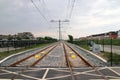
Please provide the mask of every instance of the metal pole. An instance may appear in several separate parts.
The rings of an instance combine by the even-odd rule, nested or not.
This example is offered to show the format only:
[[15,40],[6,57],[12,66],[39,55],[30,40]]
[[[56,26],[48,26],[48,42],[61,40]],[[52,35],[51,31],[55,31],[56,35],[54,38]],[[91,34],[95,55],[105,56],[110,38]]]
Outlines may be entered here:
[[111,43],[111,56],[110,54],[111,61],[111,67],[113,63],[112,62],[113,62],[112,59],[113,61],[112,56],[113,58],[112,49],[112,37],[110,41]]
[[103,53],[104,51],[104,38],[102,42],[103,44]]
[[61,39],[61,34],[60,36],[61,32],[61,24],[60,23],[61,21],[59,19],[59,42]]
[[9,54],[9,39],[7,42],[7,51]]
[[59,41],[62,40],[62,36],[61,27],[61,22],[69,22],[69,20],[67,20],[61,21],[60,19],[58,20],[54,21],[56,20],[51,20],[51,22],[58,22],[59,24]]

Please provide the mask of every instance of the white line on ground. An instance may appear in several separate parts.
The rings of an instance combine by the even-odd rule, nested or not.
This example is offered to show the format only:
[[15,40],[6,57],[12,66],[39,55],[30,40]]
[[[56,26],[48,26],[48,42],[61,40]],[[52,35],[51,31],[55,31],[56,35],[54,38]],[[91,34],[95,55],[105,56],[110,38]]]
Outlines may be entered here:
[[107,68],[116,74],[120,76],[120,74],[112,69],[108,67]]
[[98,58],[104,62],[106,63],[108,61],[95,54],[81,47],[77,46],[79,48],[89,53]]
[[42,80],[45,80],[46,75],[47,76],[49,69],[50,68],[47,68],[45,74],[43,75]]
[[13,74],[22,76],[28,78],[30,78],[36,80],[41,80],[38,78],[34,77],[22,74],[21,74],[14,72],[6,70],[2,70],[2,71]]

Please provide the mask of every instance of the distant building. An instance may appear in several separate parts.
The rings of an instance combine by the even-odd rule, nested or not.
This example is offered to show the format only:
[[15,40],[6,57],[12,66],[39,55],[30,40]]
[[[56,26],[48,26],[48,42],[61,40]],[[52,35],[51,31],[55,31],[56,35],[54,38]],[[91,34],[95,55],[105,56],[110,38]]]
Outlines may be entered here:
[[120,38],[120,30],[117,31],[118,38]]
[[[118,37],[118,33],[113,31],[110,31],[112,32],[98,34],[93,35],[89,36],[87,36],[87,39],[99,39],[97,40],[106,39],[112,39],[110,38],[115,39],[119,38]],[[120,33],[119,32],[119,34],[120,34]]]
[[117,32],[109,32],[108,36],[109,34],[109,38],[116,39],[118,38],[118,36]]
[[86,37],[80,37],[79,40],[86,40],[88,38]]

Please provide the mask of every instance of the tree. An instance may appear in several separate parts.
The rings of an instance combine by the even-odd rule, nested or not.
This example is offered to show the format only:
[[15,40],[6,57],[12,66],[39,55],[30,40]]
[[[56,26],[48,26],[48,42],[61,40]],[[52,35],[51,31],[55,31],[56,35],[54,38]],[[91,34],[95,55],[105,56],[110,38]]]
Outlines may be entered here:
[[8,36],[8,40],[12,40],[13,38],[13,36],[9,34]]
[[50,41],[54,41],[52,42],[57,41],[57,39],[47,36],[43,39]]
[[73,36],[72,35],[68,35],[70,43],[71,42],[72,44],[73,40]]
[[14,39],[18,40],[22,40],[21,37],[18,36]]
[[48,40],[52,40],[53,38],[47,36],[43,39]]
[[42,37],[37,37],[37,40],[42,41],[45,39]]

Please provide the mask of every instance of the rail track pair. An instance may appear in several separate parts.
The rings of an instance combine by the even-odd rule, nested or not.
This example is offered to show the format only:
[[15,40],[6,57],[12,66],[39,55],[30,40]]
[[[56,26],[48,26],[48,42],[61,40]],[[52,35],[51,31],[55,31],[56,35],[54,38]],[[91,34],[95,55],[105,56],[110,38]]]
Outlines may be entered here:
[[[66,43],[61,43],[62,48],[63,46],[65,60],[66,68],[67,66],[70,72],[71,76],[71,78],[72,80],[76,80],[76,78],[74,74],[73,68],[77,66],[75,65],[78,64],[77,67],[81,67],[81,63],[82,65],[83,66],[92,67],[97,73],[101,75],[101,77],[105,79],[106,80],[108,80],[107,77],[106,77],[98,70],[97,69],[94,65],[93,65],[86,59],[82,56],[70,46]],[[35,60],[35,61],[28,65],[26,66],[33,67],[37,64],[45,57],[54,49],[58,46],[59,46],[59,44],[55,44],[50,46],[49,46],[35,53],[24,58],[9,65],[7,66],[10,67],[14,67],[24,62],[25,61],[26,61],[31,58],[31,59],[35,57],[35,55],[39,55],[41,57],[36,57],[39,58]],[[74,59],[70,56],[73,55],[75,56]],[[75,63],[76,62],[78,63]]]

